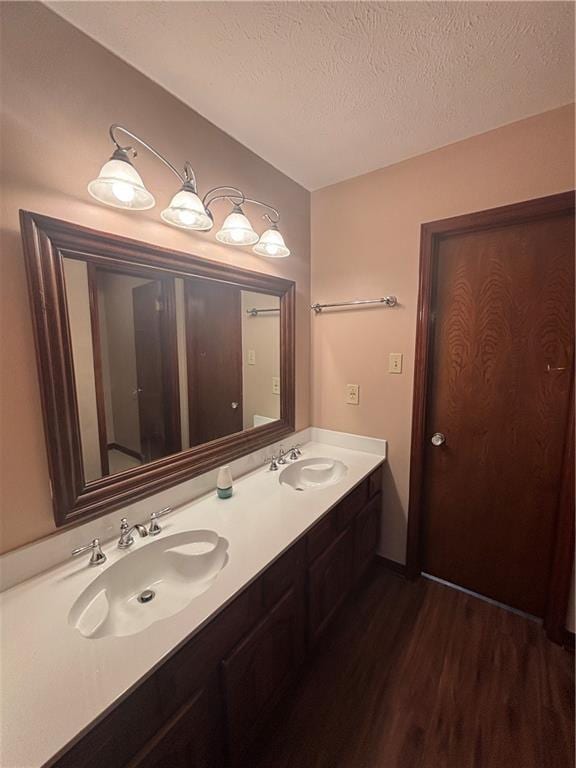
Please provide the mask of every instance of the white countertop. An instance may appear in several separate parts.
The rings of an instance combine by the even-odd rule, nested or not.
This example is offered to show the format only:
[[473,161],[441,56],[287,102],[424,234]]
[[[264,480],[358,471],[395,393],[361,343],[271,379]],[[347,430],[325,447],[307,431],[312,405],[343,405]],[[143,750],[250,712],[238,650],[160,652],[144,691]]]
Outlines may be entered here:
[[85,638],[67,622],[70,608],[83,589],[106,567],[150,542],[138,537],[130,551],[120,551],[112,541],[103,548],[109,560],[104,566],[88,568],[88,555],[55,567],[0,594],[1,628],[1,721],[0,762],[3,768],[40,768],[72,741],[138,681],[194,633],[377,466],[385,459],[381,455],[314,442],[304,445],[302,458],[327,457],[342,460],[349,468],[344,478],[334,485],[299,493],[279,482],[279,473],[260,468],[236,480],[232,499],[219,500],[214,493],[192,501],[163,519],[161,536],[193,529],[210,529],[229,540],[229,561],[212,586],[177,614],[156,623],[138,634],[123,637]]

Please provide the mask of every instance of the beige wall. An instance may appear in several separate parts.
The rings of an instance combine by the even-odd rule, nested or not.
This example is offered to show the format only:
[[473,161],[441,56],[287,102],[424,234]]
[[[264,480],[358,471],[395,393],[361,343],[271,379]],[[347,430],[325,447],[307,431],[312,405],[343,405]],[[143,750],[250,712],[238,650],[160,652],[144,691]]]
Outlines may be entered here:
[[[245,429],[254,427],[254,415],[277,420],[280,416],[280,395],[272,392],[272,378],[280,376],[280,327],[279,312],[262,314],[255,316],[248,315],[247,311],[253,308],[265,309],[279,307],[279,297],[246,291],[241,291],[243,375],[243,425]],[[249,351],[255,352],[255,364],[249,364],[248,358]]]
[[[19,207],[187,252],[297,281],[297,343],[296,428],[309,426],[309,193],[109,52],[38,3],[0,3],[3,33],[0,56],[2,117],[1,295],[2,331],[1,423],[3,436],[0,469],[2,488],[0,548],[5,551],[54,532],[31,322],[18,219]],[[119,122],[138,132],[181,167],[187,158],[195,167],[201,190],[226,182],[242,187],[248,195],[271,201],[282,211],[282,229],[293,255],[286,260],[264,260],[247,249],[236,249],[217,244],[213,234],[195,235],[163,225],[158,213],[176,191],[175,177],[143,151],[138,156],[138,169],[157,199],[157,207],[148,212],[130,213],[100,206],[90,199],[85,187],[111,153],[107,132],[111,122]],[[263,224],[255,213],[251,220],[261,232]],[[224,208],[216,210],[217,223],[223,218]]]
[[[386,438],[389,442],[389,461],[386,466],[383,532],[380,550],[384,556],[404,563],[408,498],[409,467],[420,227],[421,223],[565,191],[574,187],[574,106],[567,106],[496,130],[363,176],[312,193],[312,298],[314,302],[397,294],[400,306],[394,309],[379,308],[319,315],[312,318],[312,419],[315,426]],[[387,374],[389,352],[402,352],[405,358],[403,375]],[[360,406],[345,405],[344,388],[346,383],[360,384]]]

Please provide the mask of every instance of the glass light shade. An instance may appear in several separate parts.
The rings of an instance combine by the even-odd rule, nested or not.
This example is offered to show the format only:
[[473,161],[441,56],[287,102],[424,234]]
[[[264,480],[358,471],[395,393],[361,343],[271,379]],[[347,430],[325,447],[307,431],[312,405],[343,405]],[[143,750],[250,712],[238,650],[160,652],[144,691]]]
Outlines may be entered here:
[[282,258],[290,255],[290,251],[286,246],[283,238],[276,225],[274,224],[261,235],[259,242],[254,246],[253,251],[259,255],[274,258]]
[[213,227],[213,222],[197,194],[190,189],[182,188],[172,199],[168,207],[161,212],[161,218],[167,223],[180,228],[192,230],[205,231],[209,230]]
[[253,229],[248,219],[243,213],[239,206],[234,206],[233,210],[226,218],[221,228],[216,234],[217,240],[223,243],[234,245],[252,245],[258,241],[258,235]]
[[119,208],[135,210],[146,210],[152,208],[155,204],[155,200],[152,194],[146,189],[140,176],[134,167],[129,161],[117,159],[110,159],[103,166],[98,177],[88,184],[88,191],[96,199],[105,204]]

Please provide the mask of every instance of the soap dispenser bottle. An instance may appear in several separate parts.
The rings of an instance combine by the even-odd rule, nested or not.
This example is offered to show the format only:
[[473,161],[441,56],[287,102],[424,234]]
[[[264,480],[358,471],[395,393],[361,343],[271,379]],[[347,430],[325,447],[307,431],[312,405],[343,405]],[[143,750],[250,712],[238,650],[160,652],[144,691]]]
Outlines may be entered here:
[[222,466],[218,472],[217,481],[217,496],[222,499],[230,498],[233,493],[233,483],[231,470],[229,465]]

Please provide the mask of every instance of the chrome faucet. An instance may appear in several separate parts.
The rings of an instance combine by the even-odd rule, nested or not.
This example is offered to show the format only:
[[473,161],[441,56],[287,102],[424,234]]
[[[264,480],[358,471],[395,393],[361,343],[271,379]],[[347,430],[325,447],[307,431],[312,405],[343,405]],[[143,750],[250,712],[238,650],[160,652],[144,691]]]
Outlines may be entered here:
[[134,539],[132,535],[134,531],[137,531],[141,538],[148,536],[148,532],[145,526],[139,524],[129,525],[126,518],[121,518],[120,536],[118,543],[118,547],[122,549],[127,549],[134,543]]
[[269,464],[269,471],[276,471],[279,469],[279,465],[285,465],[288,463],[285,457],[288,457],[288,461],[296,461],[302,454],[300,449],[300,445],[295,445],[285,451],[280,447],[278,456],[275,455],[265,460],[265,464]]

